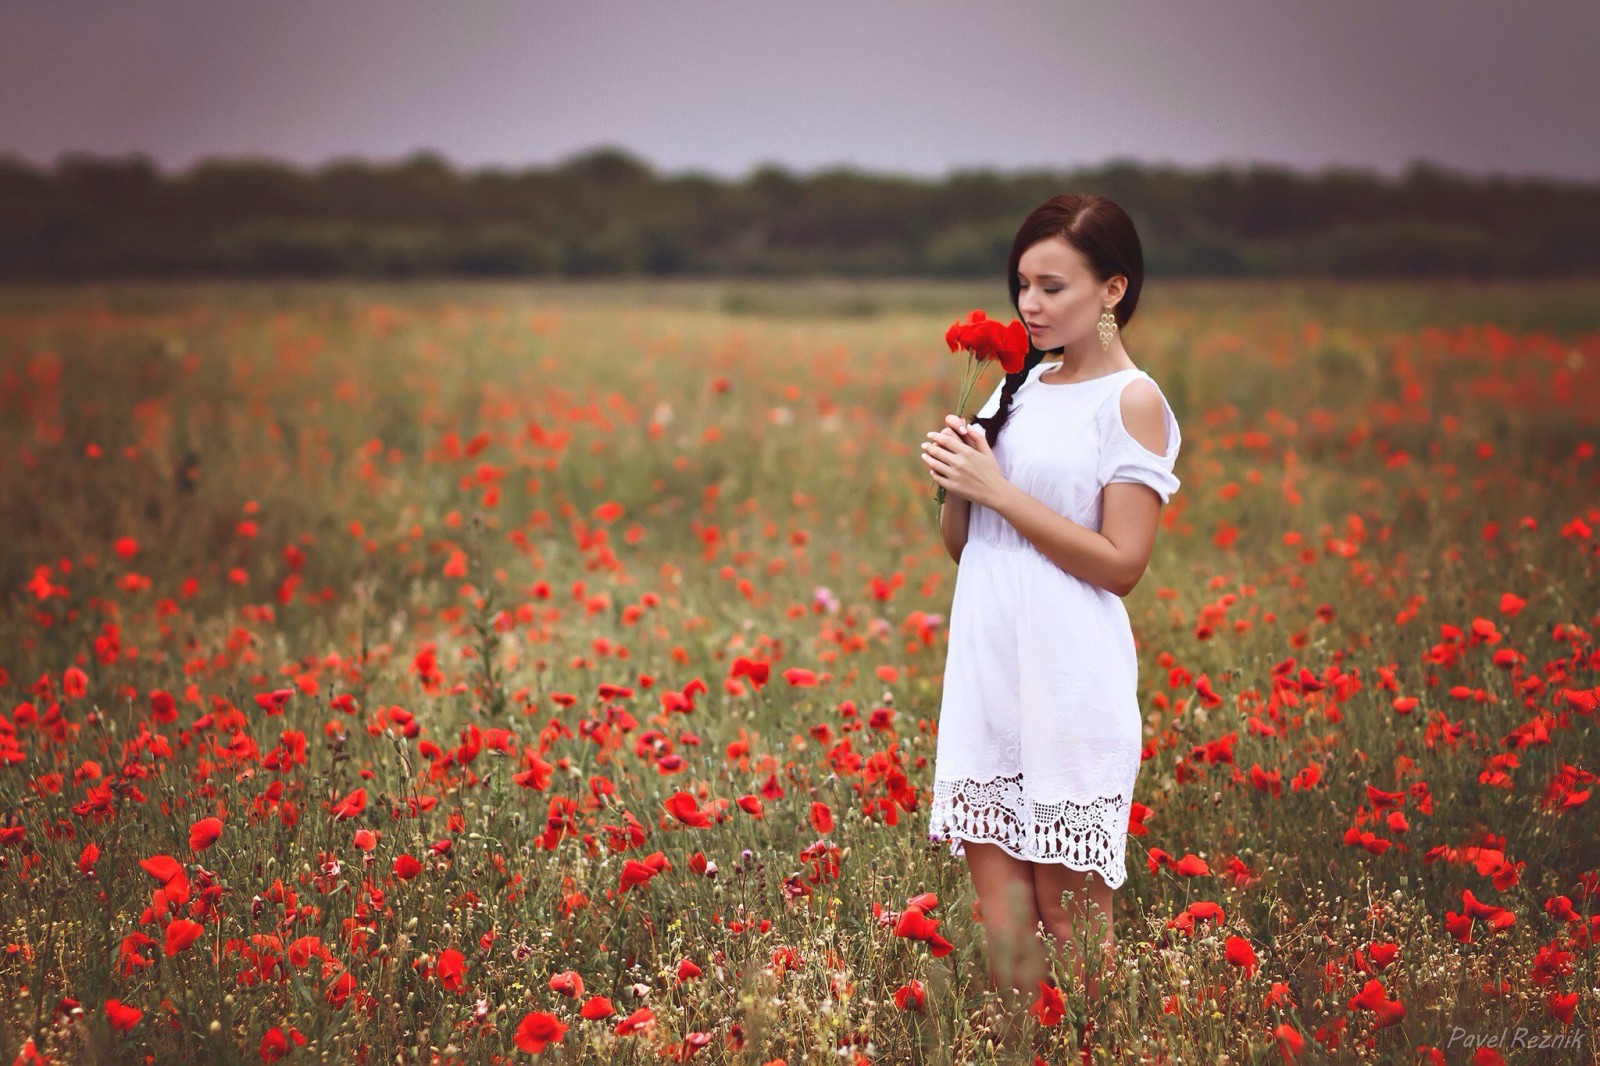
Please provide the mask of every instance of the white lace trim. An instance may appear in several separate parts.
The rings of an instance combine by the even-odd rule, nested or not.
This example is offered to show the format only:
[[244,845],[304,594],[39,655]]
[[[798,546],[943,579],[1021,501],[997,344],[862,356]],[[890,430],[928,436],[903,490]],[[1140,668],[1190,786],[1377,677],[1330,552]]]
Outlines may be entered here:
[[1024,789],[1022,773],[980,781],[966,778],[933,782],[929,840],[949,840],[951,856],[965,856],[964,840],[996,844],[1012,856],[1026,861],[1060,863],[1081,871],[1093,870],[1114,890],[1126,880],[1125,853],[1131,798],[1120,795],[1094,798],[1082,803],[1066,799],[1048,803],[1031,798]]

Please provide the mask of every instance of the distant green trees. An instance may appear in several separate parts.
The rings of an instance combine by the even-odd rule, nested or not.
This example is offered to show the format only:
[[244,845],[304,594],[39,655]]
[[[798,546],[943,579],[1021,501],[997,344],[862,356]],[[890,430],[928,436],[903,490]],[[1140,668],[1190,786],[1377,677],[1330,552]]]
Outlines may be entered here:
[[1600,182],[1468,177],[1418,163],[1398,179],[1342,168],[1307,174],[1270,166],[1189,170],[1122,163],[1065,172],[968,170],[925,181],[838,168],[800,176],[770,165],[731,181],[696,173],[662,174],[623,150],[603,146],[551,167],[463,172],[426,152],[392,165],[340,160],[312,171],[265,159],[208,160],[181,174],[162,173],[147,157],[63,156],[51,169],[0,156],[0,279],[234,276],[320,277],[703,275],[987,276],[1001,270],[1015,228],[1033,206],[1064,190],[1098,192],[1121,202],[1139,225],[1150,273],[1171,275],[1468,276],[1568,276],[1600,271]]

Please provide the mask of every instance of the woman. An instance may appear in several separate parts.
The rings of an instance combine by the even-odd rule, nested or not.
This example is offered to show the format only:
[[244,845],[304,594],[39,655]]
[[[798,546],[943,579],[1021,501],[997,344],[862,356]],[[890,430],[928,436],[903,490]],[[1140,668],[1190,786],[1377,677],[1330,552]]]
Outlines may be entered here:
[[1049,971],[1039,928],[1057,940],[1067,970],[1081,980],[1086,967],[1077,941],[1091,935],[1107,955],[1112,950],[1112,891],[1124,882],[1126,835],[1142,744],[1134,639],[1122,600],[1138,584],[1150,558],[1161,508],[1180,484],[1173,471],[1181,440],[1177,420],[1155,380],[1132,364],[1120,336],[1136,309],[1143,279],[1142,250],[1134,226],[1122,208],[1100,196],[1063,194],[1030,213],[1015,236],[1008,263],[1011,300],[1029,332],[1030,348],[1022,370],[1005,378],[970,426],[954,415],[922,445],[932,480],[948,489],[939,524],[945,545],[959,565],[951,614],[928,835],[967,859],[989,945],[989,975],[1016,1020]]

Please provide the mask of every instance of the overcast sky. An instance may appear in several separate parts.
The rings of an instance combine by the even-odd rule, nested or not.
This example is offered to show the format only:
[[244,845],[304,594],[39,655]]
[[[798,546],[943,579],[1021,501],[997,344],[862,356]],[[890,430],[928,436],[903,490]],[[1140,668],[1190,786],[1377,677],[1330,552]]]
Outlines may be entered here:
[[1070,168],[1118,158],[1189,166],[1267,161],[1309,170],[1336,163],[1394,174],[1419,158],[1471,173],[1600,179],[1600,0],[1479,0],[1155,2],[786,0],[526,0],[519,2],[371,0],[0,0],[0,151],[51,164],[66,149],[118,155],[141,150],[173,170],[209,156],[265,155],[311,165],[351,155],[386,161],[430,149],[461,166],[550,164],[601,144],[625,147],[660,169],[738,176],[767,161],[805,172],[836,164],[934,177],[967,166]]

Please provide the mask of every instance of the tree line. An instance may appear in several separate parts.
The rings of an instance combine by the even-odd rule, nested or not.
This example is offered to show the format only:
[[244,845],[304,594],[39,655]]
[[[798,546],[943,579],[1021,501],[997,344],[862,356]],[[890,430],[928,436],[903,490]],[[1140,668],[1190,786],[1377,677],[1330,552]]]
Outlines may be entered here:
[[387,164],[345,159],[312,169],[266,159],[206,159],[182,173],[165,173],[146,156],[64,155],[46,169],[12,156],[0,157],[0,278],[31,280],[137,277],[587,277],[624,275],[988,277],[1003,269],[1012,236],[1028,210],[1064,191],[1103,193],[1121,204],[1138,224],[1150,274],[1208,276],[1572,276],[1600,269],[1600,182],[1469,176],[1419,162],[1396,178],[1340,167],[1307,173],[1270,165],[1189,169],[1122,162],[1065,171],[958,170],[936,180],[837,168],[800,175],[769,164],[733,180],[694,172],[665,174],[618,147],[600,147],[547,167],[461,171],[431,152]]

